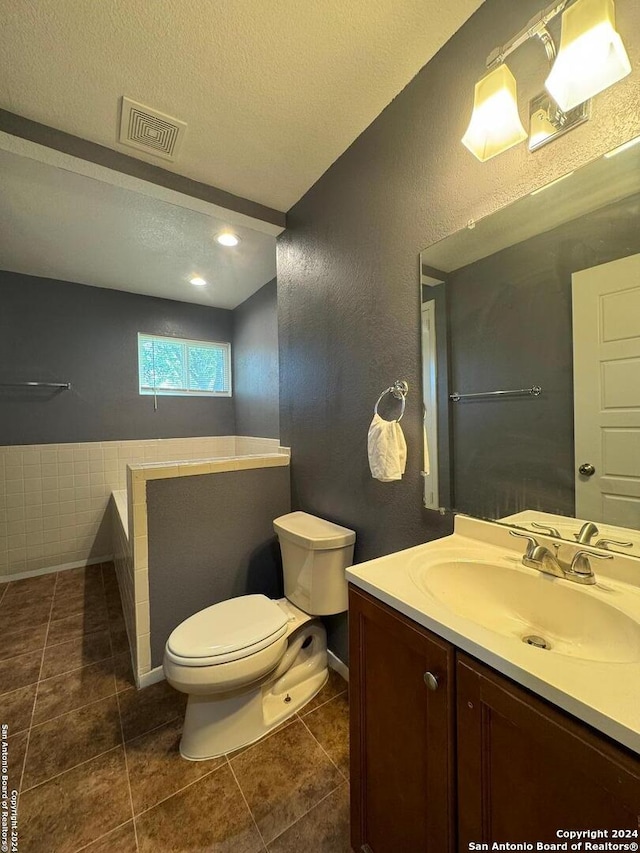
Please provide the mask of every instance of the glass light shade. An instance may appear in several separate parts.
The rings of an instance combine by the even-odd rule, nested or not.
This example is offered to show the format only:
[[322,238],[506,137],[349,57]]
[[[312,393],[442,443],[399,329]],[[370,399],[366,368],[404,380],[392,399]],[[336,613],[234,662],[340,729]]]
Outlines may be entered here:
[[562,28],[560,50],[545,84],[547,90],[563,111],[567,112],[630,74],[631,66],[621,38],[615,28],[615,15],[614,0],[578,0],[575,4],[566,9],[562,16]]
[[527,133],[522,124],[518,113],[516,93],[516,81],[507,66],[502,64],[475,84],[474,105],[471,121],[461,142],[482,162],[499,154],[526,139]]

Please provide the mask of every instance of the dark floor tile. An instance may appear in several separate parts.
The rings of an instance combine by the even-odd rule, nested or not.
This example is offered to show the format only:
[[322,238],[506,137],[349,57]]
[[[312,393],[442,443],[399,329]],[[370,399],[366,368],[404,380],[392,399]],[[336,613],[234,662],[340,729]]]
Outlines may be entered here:
[[35,725],[31,728],[23,784],[23,790],[33,787],[121,744],[122,740],[117,702],[114,695],[39,725]]
[[52,596],[27,593],[23,593],[9,597],[7,594],[0,605],[0,622],[10,630],[15,631],[48,623],[51,609]]
[[269,843],[334,789],[343,781],[343,777],[300,720],[294,723],[231,760],[231,765],[265,842]]
[[132,689],[121,692],[118,696],[124,737],[126,741],[133,739],[177,718],[183,718],[187,699],[186,695],[175,691],[165,680],[140,690]]
[[122,654],[130,651],[128,636],[123,622],[121,627],[119,626],[115,628],[110,625],[110,630],[112,650],[114,655]]
[[329,674],[327,682],[317,695],[314,697],[302,708],[298,712],[300,716],[304,716],[324,703],[347,690],[347,683],[334,669],[329,669]]
[[118,627],[118,623],[122,622],[124,625],[124,618],[122,605],[118,594],[117,600],[111,597],[106,598],[108,616],[110,624],[113,624],[114,628]]
[[108,659],[104,661],[44,680],[39,683],[34,716],[34,725],[64,714],[115,693],[115,683],[112,660]]
[[65,595],[55,594],[51,614],[52,621],[54,621],[78,614],[88,614],[95,615],[100,614],[108,621],[108,617],[106,601],[102,591],[86,593],[82,592]]
[[56,587],[56,595],[66,595],[83,591],[88,593],[100,590],[104,591],[101,568],[99,564],[59,572]]
[[269,853],[301,853],[301,851],[313,851],[313,853],[351,853],[350,838],[349,793],[348,783],[344,784],[324,799],[309,812],[301,818],[268,846]]
[[137,845],[133,821],[129,821],[128,823],[114,830],[86,847],[82,848],[82,853],[137,853]]
[[103,580],[105,587],[110,586],[117,585],[117,577],[115,569],[115,565],[113,561],[108,561],[100,564]]
[[187,761],[180,756],[179,745],[182,732],[182,718],[126,743],[126,750],[133,805],[135,814],[145,811],[176,792],[211,772],[225,762],[224,757],[200,762]]
[[7,771],[8,779],[8,791],[20,790],[21,781],[28,736],[28,731],[24,731],[8,738],[8,767]]
[[45,650],[41,678],[44,679],[86,666],[111,657],[111,649],[109,633],[107,629],[82,636],[78,638],[60,644],[49,646]]
[[8,585],[6,593],[7,598],[11,597],[17,594],[35,594],[42,595],[53,594],[54,589],[56,582],[56,573],[50,573],[34,577],[21,579],[22,580],[11,581]]
[[27,687],[0,696],[0,723],[7,725],[9,729],[9,734],[15,734],[30,727],[37,685],[33,684]]
[[187,853],[192,850],[207,853],[256,853],[265,849],[229,767],[226,763],[214,772],[136,818],[136,824],[140,853]]
[[89,633],[107,629],[108,625],[106,611],[80,613],[51,622],[47,639],[47,645],[59,644],[82,636]]
[[47,631],[47,622],[42,624],[18,629],[9,629],[2,632],[2,640],[0,646],[0,659],[10,658],[15,656],[42,649],[45,643]]
[[128,651],[123,654],[120,654],[113,658],[115,676],[116,680],[116,690],[118,693],[135,686],[130,652]]
[[114,750],[96,758],[20,795],[20,853],[70,853],[95,840],[131,819],[131,811],[123,748],[119,747]]
[[305,724],[343,774],[348,778],[349,772],[349,707],[344,693],[324,704],[303,718]]
[[40,650],[0,661],[0,693],[10,692],[38,681],[43,652]]

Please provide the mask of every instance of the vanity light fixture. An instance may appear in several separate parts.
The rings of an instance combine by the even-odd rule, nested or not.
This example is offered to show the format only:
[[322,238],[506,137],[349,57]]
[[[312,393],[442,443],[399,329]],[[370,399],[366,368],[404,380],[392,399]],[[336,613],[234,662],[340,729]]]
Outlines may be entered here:
[[[510,148],[528,137],[517,112],[516,80],[504,63],[507,57],[534,36],[539,39],[552,66],[546,81],[546,91],[531,100],[529,108],[530,122],[529,149],[533,151],[588,120],[590,113],[590,98],[612,85],[630,72],[631,67],[620,36],[616,30],[614,0],[557,0],[535,16],[506,44],[493,50],[486,60],[488,72],[475,86],[474,106],[471,121],[462,142],[479,160],[484,161]],[[559,53],[546,25],[562,13],[562,33]]]
[[197,276],[194,277],[190,279],[190,284],[197,286],[206,286],[207,283],[206,280],[201,277]]
[[233,247],[239,245],[240,239],[237,235],[232,232],[228,231],[224,231],[219,233],[215,238],[218,243],[226,247]]
[[563,12],[560,50],[545,84],[547,90],[562,110],[567,111],[588,100],[622,79],[631,72],[631,65],[621,38],[615,27],[615,15],[614,0],[578,0]]
[[517,107],[516,80],[506,64],[501,64],[476,83],[474,95],[474,106],[470,124],[461,141],[482,163],[526,139],[527,133],[520,120]]

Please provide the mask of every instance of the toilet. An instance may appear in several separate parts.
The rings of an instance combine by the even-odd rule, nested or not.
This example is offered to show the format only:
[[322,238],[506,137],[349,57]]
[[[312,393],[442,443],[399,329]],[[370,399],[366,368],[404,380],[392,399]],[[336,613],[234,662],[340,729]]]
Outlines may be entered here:
[[166,644],[163,666],[166,679],[175,689],[188,695],[180,752],[185,759],[196,761],[214,758],[256,741],[296,712],[322,688],[328,679],[326,633],[318,617],[344,612],[348,608],[345,569],[352,564],[356,532],[303,512],[293,512],[275,519],[273,525],[281,546],[285,599],[272,600],[263,595],[247,595],[227,600],[206,608],[185,620],[171,634]]

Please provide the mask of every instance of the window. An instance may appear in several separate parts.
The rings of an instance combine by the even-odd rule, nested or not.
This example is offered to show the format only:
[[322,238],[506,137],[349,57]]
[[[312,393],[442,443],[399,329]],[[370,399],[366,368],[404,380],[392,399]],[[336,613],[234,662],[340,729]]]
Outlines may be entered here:
[[139,392],[143,395],[208,396],[231,396],[230,344],[188,340],[170,337],[153,336],[139,333],[138,338],[139,376]]

